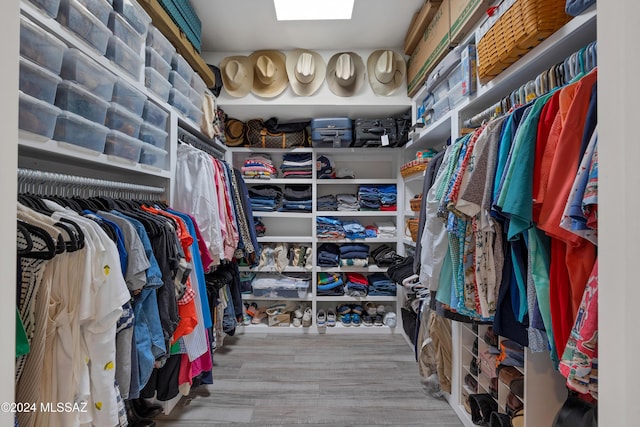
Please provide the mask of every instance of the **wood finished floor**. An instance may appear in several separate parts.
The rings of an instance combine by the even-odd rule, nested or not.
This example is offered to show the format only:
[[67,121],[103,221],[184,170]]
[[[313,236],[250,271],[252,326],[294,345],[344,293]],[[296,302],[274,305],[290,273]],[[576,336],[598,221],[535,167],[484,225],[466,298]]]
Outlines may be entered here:
[[156,418],[158,427],[251,426],[367,426],[462,426],[455,413],[445,401],[432,398],[423,392],[413,353],[401,335],[309,335],[252,334],[225,338],[224,346],[214,354],[214,384],[195,388],[189,397],[183,398],[170,415]]

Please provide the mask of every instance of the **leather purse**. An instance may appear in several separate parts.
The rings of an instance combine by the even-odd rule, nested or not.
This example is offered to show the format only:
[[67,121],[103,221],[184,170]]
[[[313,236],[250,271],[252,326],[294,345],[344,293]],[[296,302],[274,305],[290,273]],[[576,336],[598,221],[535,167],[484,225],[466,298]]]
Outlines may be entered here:
[[498,403],[488,394],[471,394],[469,397],[469,401],[471,409],[472,422],[477,425],[485,426],[489,425],[491,413],[498,411]]
[[287,148],[307,146],[308,143],[305,129],[293,132],[272,132],[265,126],[265,122],[260,119],[252,119],[247,122],[246,135],[246,142],[251,146],[265,148]]
[[497,412],[492,412],[490,416],[489,427],[512,427],[511,418],[510,416]]

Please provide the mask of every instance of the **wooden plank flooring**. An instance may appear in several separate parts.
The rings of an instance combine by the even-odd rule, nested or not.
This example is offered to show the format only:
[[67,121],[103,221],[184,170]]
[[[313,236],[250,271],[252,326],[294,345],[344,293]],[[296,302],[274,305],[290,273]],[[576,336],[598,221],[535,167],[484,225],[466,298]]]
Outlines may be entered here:
[[158,427],[250,426],[369,426],[462,426],[455,413],[445,401],[432,398],[423,391],[413,353],[401,335],[328,335],[308,335],[252,334],[226,338],[222,349],[217,350],[214,356],[214,384],[195,388],[189,397],[183,398],[169,416],[161,416],[156,419]]

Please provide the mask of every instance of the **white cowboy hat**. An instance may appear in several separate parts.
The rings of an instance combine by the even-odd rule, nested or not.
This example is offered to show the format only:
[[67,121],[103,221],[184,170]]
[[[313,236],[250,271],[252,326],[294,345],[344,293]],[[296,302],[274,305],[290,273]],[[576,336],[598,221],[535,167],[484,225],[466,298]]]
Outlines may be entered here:
[[288,80],[286,69],[286,57],[282,52],[274,50],[263,50],[252,53],[249,57],[253,66],[254,74],[253,85],[251,91],[256,95],[263,97],[269,98],[277,96],[285,90],[287,86]]
[[372,89],[375,94],[383,96],[388,96],[395,92],[402,84],[405,80],[406,72],[406,64],[404,58],[397,52],[390,50],[376,50],[368,57],[367,64],[367,69],[369,82]]
[[320,54],[309,50],[297,49],[287,54],[286,67],[289,80],[294,93],[300,96],[310,96],[318,90],[324,80],[326,72],[326,65]]
[[230,56],[223,59],[220,64],[221,74],[224,88],[229,95],[240,98],[245,96],[250,92],[254,78],[253,68],[248,57],[244,56]]
[[364,79],[364,64],[362,58],[357,54],[353,52],[340,52],[332,56],[329,61],[327,67],[327,82],[332,92],[336,95],[346,97],[356,94],[362,86]]

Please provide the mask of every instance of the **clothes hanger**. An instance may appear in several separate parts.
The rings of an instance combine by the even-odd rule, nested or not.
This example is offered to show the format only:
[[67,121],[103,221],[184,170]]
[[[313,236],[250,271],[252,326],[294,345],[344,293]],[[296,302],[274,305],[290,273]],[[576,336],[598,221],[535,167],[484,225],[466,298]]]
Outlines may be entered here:
[[26,243],[26,247],[21,249],[22,248],[17,248],[17,255],[20,256],[28,255],[33,249],[33,241],[31,235],[26,227],[18,219],[17,224],[17,230],[18,234],[22,235],[22,236]]
[[18,220],[18,221],[27,231],[31,235],[40,238],[46,244],[46,250],[40,251],[36,251],[32,250],[27,254],[21,256],[27,258],[47,260],[52,259],[57,254],[63,253],[65,251],[63,242],[59,234],[57,241],[47,232],[43,229],[34,225]]

